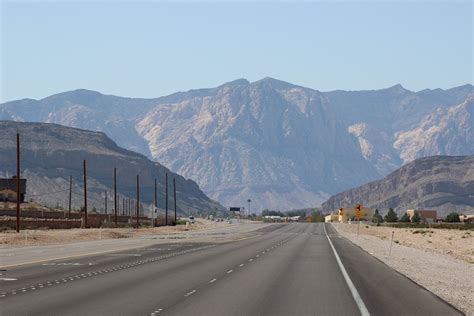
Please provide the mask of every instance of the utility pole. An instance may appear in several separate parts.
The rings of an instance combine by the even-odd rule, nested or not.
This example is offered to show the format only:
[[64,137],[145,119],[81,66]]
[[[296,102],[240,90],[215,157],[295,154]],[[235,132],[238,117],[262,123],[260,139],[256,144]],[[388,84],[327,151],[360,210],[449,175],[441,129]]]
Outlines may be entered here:
[[251,199],[248,199],[247,201],[249,205],[248,211],[248,215],[250,216],[251,208],[250,207]]
[[176,180],[177,179],[173,178],[173,182],[174,198],[174,221],[176,225],[177,222],[177,209],[176,192]]
[[118,208],[117,199],[117,194],[116,177],[116,168],[114,168],[114,215],[115,227],[117,227],[117,221],[118,223],[117,216],[118,211],[117,206]]
[[87,228],[88,226],[87,219],[88,221],[87,214],[87,183],[86,164],[86,160],[83,160],[83,170],[84,192],[84,215],[85,213],[84,227]]
[[16,231],[20,233],[20,201],[21,197],[20,190],[20,137],[19,133],[17,133],[16,138],[17,143],[16,152],[16,189],[17,193],[16,204]]
[[122,198],[122,214],[126,215],[126,198]]
[[107,214],[107,192],[105,189],[105,201],[104,199],[105,203],[105,214]]
[[140,205],[139,198],[139,175],[137,175],[137,182],[136,187],[137,191],[136,193],[137,197],[136,210],[136,216],[137,216],[136,220],[137,230],[139,227],[139,209]]
[[165,224],[167,227],[168,223],[168,173],[166,173],[165,176]]
[[70,219],[71,215],[71,210],[72,206],[71,208],[72,202],[72,176],[70,176],[69,195],[68,212],[68,216]]
[[157,209],[157,180],[155,177],[154,182],[154,208],[152,214],[152,227],[154,227],[154,216]]

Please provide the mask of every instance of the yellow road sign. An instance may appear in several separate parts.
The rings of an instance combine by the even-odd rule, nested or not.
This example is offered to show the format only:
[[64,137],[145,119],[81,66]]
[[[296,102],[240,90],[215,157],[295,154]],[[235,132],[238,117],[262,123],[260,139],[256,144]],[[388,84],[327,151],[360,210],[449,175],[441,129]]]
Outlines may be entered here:
[[361,204],[357,204],[355,207],[355,216],[358,220],[359,219],[362,217],[362,206]]

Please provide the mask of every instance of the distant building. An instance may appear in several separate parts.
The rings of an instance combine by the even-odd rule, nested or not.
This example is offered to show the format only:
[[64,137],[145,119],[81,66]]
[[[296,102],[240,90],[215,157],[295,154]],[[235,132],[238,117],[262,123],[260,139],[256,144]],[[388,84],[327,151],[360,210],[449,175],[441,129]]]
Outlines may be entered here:
[[466,223],[473,223],[474,221],[474,215],[466,215],[462,214],[458,216],[460,217],[459,218],[461,222]]
[[436,223],[437,221],[437,211],[435,210],[422,210],[414,209],[410,209],[406,211],[406,212],[410,219],[411,220],[415,213],[416,211],[420,217],[420,222],[423,223]]
[[[338,217],[339,217],[338,221],[341,222],[345,223],[349,221],[350,220],[356,220],[355,217],[355,211],[356,213],[355,207],[344,207],[341,213],[341,208],[338,212]],[[368,221],[372,220],[374,213],[373,209],[364,207],[362,207],[361,212],[361,216],[360,220],[363,221]]]
[[277,222],[281,222],[283,218],[280,216],[264,216],[263,218],[268,221]]
[[[17,181],[15,177],[10,178],[0,178],[0,201],[5,202],[16,202],[17,200],[16,181]],[[20,202],[23,203],[25,198],[26,188],[26,179],[20,179]]]
[[339,215],[337,214],[332,214],[325,216],[325,222],[339,222]]

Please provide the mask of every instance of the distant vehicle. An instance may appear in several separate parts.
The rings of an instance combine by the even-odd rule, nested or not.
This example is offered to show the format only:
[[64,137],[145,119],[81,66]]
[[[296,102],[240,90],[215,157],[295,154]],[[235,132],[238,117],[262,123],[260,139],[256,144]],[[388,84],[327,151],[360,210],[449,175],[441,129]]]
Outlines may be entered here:
[[189,216],[189,220],[191,224],[194,224],[195,222],[194,216]]

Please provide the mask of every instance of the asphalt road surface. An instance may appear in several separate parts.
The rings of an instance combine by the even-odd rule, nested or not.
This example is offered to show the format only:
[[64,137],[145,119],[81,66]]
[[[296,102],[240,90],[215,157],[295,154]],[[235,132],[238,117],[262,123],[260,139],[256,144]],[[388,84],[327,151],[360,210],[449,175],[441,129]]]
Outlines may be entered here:
[[238,241],[221,244],[188,242],[156,245],[143,248],[65,260],[60,260],[7,268],[1,272],[0,315],[208,315],[432,315],[457,315],[461,313],[428,291],[422,288],[339,236],[330,225],[294,223],[269,226],[254,233],[253,237]]

